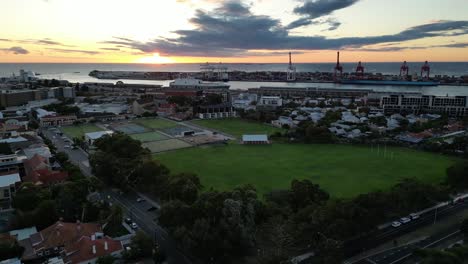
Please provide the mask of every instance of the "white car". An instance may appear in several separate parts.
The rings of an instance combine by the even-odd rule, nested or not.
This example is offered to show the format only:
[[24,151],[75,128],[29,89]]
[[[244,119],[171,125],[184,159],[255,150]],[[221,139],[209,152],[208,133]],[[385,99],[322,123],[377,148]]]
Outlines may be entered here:
[[135,223],[132,223],[131,226],[132,229],[137,229],[138,227],[139,226]]
[[401,226],[401,223],[397,221],[393,221],[395,222],[392,222],[391,226],[395,228]]
[[400,222],[403,224],[405,224],[411,221],[411,219],[406,217],[404,217],[400,219]]
[[411,217],[411,220],[414,220],[419,218],[420,216],[419,215],[415,213],[411,213],[409,216],[410,219]]

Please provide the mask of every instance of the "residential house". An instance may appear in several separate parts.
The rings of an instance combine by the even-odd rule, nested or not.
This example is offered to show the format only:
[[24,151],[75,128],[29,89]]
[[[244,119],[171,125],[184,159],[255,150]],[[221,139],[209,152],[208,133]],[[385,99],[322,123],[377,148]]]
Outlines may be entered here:
[[100,131],[88,133],[85,133],[85,139],[86,143],[90,146],[94,145],[94,142],[98,139],[106,135],[111,135],[115,132],[108,130],[104,131]]
[[258,100],[257,106],[265,107],[268,108],[272,108],[274,109],[282,106],[283,102],[282,98],[278,96],[261,96],[259,102]]
[[64,259],[66,263],[81,264],[96,263],[97,259],[104,256],[110,255],[116,257],[120,257],[123,247],[121,241],[114,240],[108,237],[103,237],[98,239],[94,236],[89,237],[87,236],[82,236],[77,242],[70,246],[65,248]]
[[279,120],[273,120],[272,119],[271,124],[276,127],[280,127],[280,128],[286,125],[290,127],[288,128],[292,128],[296,126],[292,118],[290,117],[285,116],[281,116],[277,119]]
[[25,172],[26,176],[22,178],[24,182],[32,182],[36,185],[43,185],[48,186],[66,181],[68,177],[68,173],[63,171],[55,171],[50,169],[49,163],[48,159],[36,154],[33,158],[24,161]]
[[141,115],[144,113],[154,113],[156,110],[156,106],[152,97],[148,97],[144,98],[141,98],[134,101],[132,105],[132,113],[136,115]]
[[81,223],[78,221],[75,223],[68,223],[59,221],[54,224],[40,231],[29,236],[29,237],[19,241],[20,245],[25,248],[22,258],[24,261],[28,261],[40,258],[57,256],[65,252],[68,248],[73,248],[76,244],[83,236],[88,237],[94,236],[95,238],[100,239],[104,237],[100,224],[88,223]]
[[16,188],[17,186],[21,181],[21,179],[19,173],[15,173],[8,172],[1,174],[0,175],[0,211],[11,210],[12,210],[11,202],[13,197],[16,192]]

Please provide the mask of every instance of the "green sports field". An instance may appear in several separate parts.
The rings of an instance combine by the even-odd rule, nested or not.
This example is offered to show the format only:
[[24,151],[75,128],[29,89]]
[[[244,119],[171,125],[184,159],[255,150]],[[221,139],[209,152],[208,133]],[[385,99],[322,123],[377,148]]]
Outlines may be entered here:
[[142,142],[146,142],[157,141],[166,139],[168,138],[164,135],[158,132],[149,132],[147,133],[134,134],[130,135],[133,139],[134,139],[138,140]]
[[453,164],[454,160],[445,156],[401,148],[388,148],[385,157],[381,148],[379,156],[376,149],[363,146],[331,145],[281,144],[250,146],[233,144],[225,146],[193,148],[164,153],[154,156],[174,172],[196,172],[200,177],[206,190],[211,187],[220,190],[229,190],[236,186],[249,183],[255,185],[260,194],[277,189],[288,188],[292,179],[309,179],[313,182],[319,184],[333,196],[338,197],[350,197],[370,191],[389,188],[400,180],[406,177],[414,177],[430,183],[435,183],[443,180],[446,168]]
[[138,119],[133,122],[144,126],[151,129],[161,129],[173,127],[177,126],[177,123],[172,121],[167,120],[158,118],[151,118],[147,119]]
[[230,118],[228,119],[202,120],[196,120],[191,122],[197,125],[221,131],[236,137],[237,138],[241,138],[243,134],[267,134],[269,135],[275,132],[282,131],[282,129],[278,128],[268,125],[256,122],[247,121],[242,119],[236,118]]
[[175,139],[167,139],[165,140],[155,141],[143,143],[142,146],[149,149],[152,153],[157,153],[172,150],[191,147],[191,145],[181,140]]
[[91,124],[83,124],[81,125],[77,125],[62,127],[61,130],[65,135],[72,139],[72,138],[76,137],[81,138],[86,133],[101,131],[103,131],[103,129],[95,125]]

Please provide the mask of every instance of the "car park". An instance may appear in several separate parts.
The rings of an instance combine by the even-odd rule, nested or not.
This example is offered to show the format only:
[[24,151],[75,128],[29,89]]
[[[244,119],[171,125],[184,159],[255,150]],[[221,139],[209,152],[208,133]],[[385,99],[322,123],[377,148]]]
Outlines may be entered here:
[[411,219],[407,217],[404,217],[400,219],[400,222],[403,224],[409,223],[411,220]]
[[391,226],[396,228],[397,227],[401,226],[401,223],[397,221],[393,221],[395,222],[392,222]]

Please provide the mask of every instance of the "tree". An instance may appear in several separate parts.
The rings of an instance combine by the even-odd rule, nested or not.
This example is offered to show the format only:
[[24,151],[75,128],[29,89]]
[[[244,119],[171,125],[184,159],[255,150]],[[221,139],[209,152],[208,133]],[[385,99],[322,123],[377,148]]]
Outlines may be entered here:
[[163,194],[163,198],[170,200],[176,199],[180,200],[189,204],[193,203],[198,198],[198,194],[202,187],[200,180],[196,174],[190,173],[181,173],[169,177],[168,183],[165,187],[165,190]]
[[223,96],[219,94],[215,94],[212,93],[208,94],[207,94],[204,99],[204,104],[207,105],[215,105],[223,103]]
[[160,215],[158,220],[160,224],[171,230],[175,230],[178,226],[188,226],[192,224],[192,219],[186,216],[192,215],[193,211],[190,206],[179,200],[172,200],[164,203],[160,211]]
[[460,230],[464,237],[467,238],[468,238],[468,219],[464,219],[461,224]]
[[64,164],[69,160],[69,157],[67,153],[62,152],[58,152],[55,156],[56,159],[59,163],[63,165]]
[[291,207],[296,210],[307,206],[311,204],[321,204],[329,199],[329,194],[321,189],[319,185],[313,183],[308,180],[298,180],[294,179],[291,183],[291,188],[290,197]]
[[0,240],[0,261],[9,259],[14,258],[20,258],[24,250],[24,248],[20,246],[15,238],[10,236],[4,235]]
[[142,231],[138,231],[135,236],[132,237],[130,245],[130,250],[125,252],[123,257],[127,260],[133,260],[141,258],[145,258],[152,257],[153,251],[153,243],[150,237],[149,237],[144,233]]
[[168,98],[167,99],[168,103],[172,103],[176,104],[181,107],[186,106],[188,106],[192,104],[192,100],[191,98],[186,96],[176,95],[177,96],[172,96]]
[[95,175],[107,184],[118,187],[123,189],[128,188],[129,178],[133,173],[146,159],[150,159],[150,153],[148,149],[142,147],[140,141],[133,139],[127,135],[120,133],[116,133],[111,135],[103,137],[95,141],[95,146],[97,147],[97,151],[90,156],[90,164]]
[[96,264],[112,264],[117,260],[114,256],[110,255],[105,255],[107,256],[102,256],[97,259]]
[[464,161],[459,161],[447,169],[446,173],[447,175],[446,181],[451,187],[457,190],[464,189],[468,187],[468,162]]
[[305,141],[308,143],[329,143],[333,142],[333,136],[331,132],[329,131],[327,127],[318,127],[313,124],[311,124],[306,128],[305,133]]
[[387,124],[387,120],[385,116],[380,116],[376,117],[372,117],[369,119],[370,123],[372,123],[378,126],[386,126]]
[[115,204],[113,205],[112,205],[109,216],[107,218],[107,224],[106,229],[110,230],[114,230],[118,229],[118,227],[122,225],[123,214],[123,210],[122,209],[119,205]]
[[20,210],[25,211],[30,211],[35,209],[41,202],[45,200],[50,199],[50,193],[48,189],[42,189],[29,182],[26,182],[21,185],[19,189],[16,193],[13,199],[13,207]]
[[133,183],[137,185],[140,190],[152,192],[157,195],[162,193],[165,187],[169,180],[169,176],[170,172],[168,168],[159,162],[155,160],[145,160],[132,174],[129,179]]

